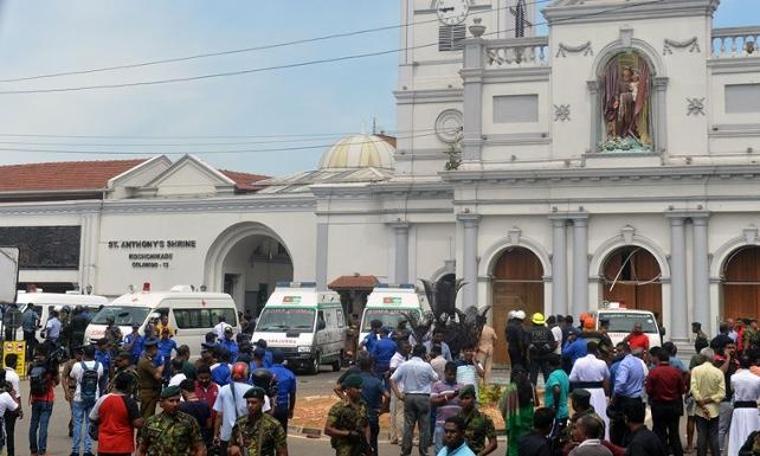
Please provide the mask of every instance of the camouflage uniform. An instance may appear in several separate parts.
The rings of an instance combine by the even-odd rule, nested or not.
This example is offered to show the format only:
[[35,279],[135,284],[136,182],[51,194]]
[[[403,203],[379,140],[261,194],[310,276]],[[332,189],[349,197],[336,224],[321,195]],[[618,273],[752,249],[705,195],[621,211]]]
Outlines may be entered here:
[[182,456],[195,454],[194,449],[197,443],[203,444],[203,440],[198,422],[192,416],[180,411],[172,415],[165,412],[148,418],[138,434],[138,439],[140,446],[146,448],[146,456]]
[[353,441],[347,437],[331,437],[331,445],[336,451],[336,456],[357,456],[367,454],[368,445],[364,438],[365,436],[365,430],[368,425],[368,411],[366,403],[361,399],[356,405],[351,403],[347,400],[335,404],[330,408],[327,419],[327,425],[340,430],[355,431],[360,433],[362,438],[356,441]]
[[[130,388],[126,390],[127,396],[132,398],[138,401],[138,384],[139,380],[137,372],[134,366],[128,366],[127,368],[121,369],[117,369],[114,374],[114,379],[118,377],[122,373],[126,373],[132,377],[132,381],[130,385]],[[110,382],[108,389],[108,393],[113,393],[115,389],[114,382]]]
[[464,436],[467,444],[474,454],[479,454],[485,447],[486,439],[496,439],[496,434],[495,427],[492,419],[488,416],[475,407],[469,414],[465,414],[463,410],[459,415],[463,420],[465,424],[465,429]]
[[229,445],[237,445],[248,451],[247,456],[274,456],[277,450],[287,446],[287,435],[278,421],[268,414],[261,414],[258,420],[252,421],[251,416],[244,416],[238,419],[232,430]]

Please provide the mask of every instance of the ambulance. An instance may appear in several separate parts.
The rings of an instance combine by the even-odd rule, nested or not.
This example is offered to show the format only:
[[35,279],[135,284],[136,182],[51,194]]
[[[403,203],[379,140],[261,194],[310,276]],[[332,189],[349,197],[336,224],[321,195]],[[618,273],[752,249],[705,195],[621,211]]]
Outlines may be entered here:
[[276,350],[283,353],[289,367],[304,369],[313,374],[318,374],[321,365],[329,364],[333,371],[339,371],[342,363],[347,327],[339,295],[332,291],[318,291],[314,282],[279,282],[268,299],[257,321],[252,341],[266,340],[268,350]]
[[420,318],[423,310],[421,300],[413,284],[378,284],[367,298],[367,303],[362,316],[360,328],[359,344],[369,334],[372,320],[381,320],[384,327],[395,329],[401,320],[407,320],[406,314],[412,314]]
[[596,313],[596,324],[599,329],[600,322],[605,320],[609,323],[608,334],[613,344],[616,345],[629,335],[635,323],[641,324],[642,332],[648,337],[650,347],[658,347],[662,345],[662,337],[665,333],[665,328],[660,327],[653,312],[645,310],[633,309],[627,309],[621,302],[605,302],[602,306]]
[[201,291],[189,285],[178,285],[167,291],[152,291],[149,283],[145,283],[141,291],[132,291],[117,298],[94,315],[85,332],[85,342],[93,343],[104,336],[109,318],[113,318],[124,336],[132,332],[132,324],[140,324],[139,332],[143,335],[147,324],[163,315],[168,315],[170,329],[174,330],[173,337],[178,346],[187,345],[193,358],[199,357],[205,334],[213,330],[214,326],[218,324],[220,316],[224,316],[226,323],[233,327],[236,334],[240,331],[235,304],[230,294]]

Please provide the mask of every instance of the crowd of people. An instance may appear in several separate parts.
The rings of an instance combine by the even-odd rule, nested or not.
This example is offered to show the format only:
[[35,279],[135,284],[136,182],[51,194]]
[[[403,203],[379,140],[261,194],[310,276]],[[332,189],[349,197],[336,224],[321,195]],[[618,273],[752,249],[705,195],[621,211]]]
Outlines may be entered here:
[[[0,372],[0,412],[4,430],[2,442],[9,456],[15,455],[15,422],[23,413],[23,404],[30,404],[29,453],[35,456],[48,455],[48,428],[54,407],[57,387],[61,389],[69,407],[71,447],[71,455],[93,456],[93,442],[97,440],[97,454],[104,455],[287,455],[287,426],[296,404],[296,376],[285,366],[283,353],[270,351],[263,339],[252,343],[248,331],[237,334],[221,315],[213,331],[206,334],[199,358],[193,363],[189,347],[175,343],[174,333],[165,314],[156,319],[140,332],[141,324],[135,323],[130,334],[123,335],[113,318],[109,318],[104,337],[87,343],[73,332],[73,340],[61,341],[60,323],[57,311],[52,310],[42,334],[44,341],[39,342],[33,332],[29,340],[33,357],[28,369],[30,392],[28,400],[22,400],[16,370],[18,358],[15,354],[4,355],[6,369]],[[38,328],[40,322],[25,311],[20,320],[31,322],[24,329]],[[71,357],[67,356],[66,344],[70,345]],[[79,316],[83,311],[75,308],[74,315]]]
[[[622,341],[614,345],[608,331],[608,321],[595,321],[594,315],[562,316],[527,315],[519,310],[510,312],[504,335],[511,367],[509,383],[501,390],[498,406],[506,428],[507,456],[605,456],[614,455],[679,456],[688,453],[737,456],[760,455],[760,330],[756,320],[724,321],[715,337],[709,338],[698,323],[692,323],[696,353],[687,364],[680,360],[675,343],[652,344],[637,322]],[[97,454],[180,455],[288,455],[287,428],[296,406],[296,376],[287,368],[282,351],[270,350],[264,340],[253,342],[245,331],[238,334],[222,317],[206,337],[196,362],[187,346],[178,346],[165,314],[140,331],[138,323],[125,336],[110,318],[103,338],[92,341],[69,340],[72,356],[69,360],[61,340],[62,326],[54,309],[43,333],[44,342],[30,341],[33,357],[28,369],[30,392],[28,400],[20,396],[16,354],[5,354],[5,369],[0,372],[0,415],[4,432],[0,434],[8,455],[15,455],[15,425],[27,403],[30,409],[29,452],[35,456],[47,454],[47,432],[55,401],[56,389],[60,387],[69,406],[71,455],[91,456],[97,439]],[[401,456],[411,455],[415,444],[420,455],[428,455],[431,445],[438,456],[488,455],[497,449],[497,431],[493,420],[480,406],[491,392],[491,366],[498,337],[492,327],[484,325],[478,342],[465,344],[457,353],[448,346],[444,330],[435,327],[419,341],[404,325],[388,329],[379,320],[371,322],[371,333],[361,341],[355,364],[341,374],[334,390],[340,399],[328,412],[324,430],[338,456],[378,455],[379,416],[389,413],[391,444],[400,445]],[[26,312],[18,318],[24,331],[40,323]],[[684,440],[679,428],[685,415],[687,432]],[[651,417],[651,430],[644,424]]]

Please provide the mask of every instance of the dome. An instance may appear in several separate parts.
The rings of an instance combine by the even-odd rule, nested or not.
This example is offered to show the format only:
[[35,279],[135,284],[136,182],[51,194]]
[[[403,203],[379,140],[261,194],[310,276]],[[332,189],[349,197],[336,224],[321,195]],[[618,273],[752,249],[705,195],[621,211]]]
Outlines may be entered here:
[[333,168],[361,168],[366,167],[385,168],[389,169],[393,168],[393,156],[395,149],[392,145],[380,136],[363,134],[344,137],[337,142],[328,150],[323,155],[320,161],[320,169]]

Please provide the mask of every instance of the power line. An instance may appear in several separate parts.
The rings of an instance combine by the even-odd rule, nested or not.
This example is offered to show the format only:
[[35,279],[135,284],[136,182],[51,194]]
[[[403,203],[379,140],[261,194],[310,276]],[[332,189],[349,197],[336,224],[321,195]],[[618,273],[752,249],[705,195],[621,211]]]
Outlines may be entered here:
[[[0,152],[15,152],[36,153],[93,155],[144,155],[151,152],[142,151],[94,150],[48,149],[24,148],[4,148],[0,147]],[[190,151],[190,154],[207,155],[243,154],[256,153],[277,152],[302,150],[325,149],[334,146],[333,142],[325,144],[283,147],[277,148],[251,149],[221,150],[195,151]],[[430,133],[415,135],[397,137],[397,139],[408,139],[433,136],[438,133]],[[189,152],[182,151],[180,152],[159,152],[158,155],[185,155]],[[351,144],[355,145],[370,144],[376,141],[359,141]]]
[[[438,19],[431,19],[421,21],[377,27],[346,32],[336,33],[278,43],[220,51],[197,54],[186,56],[154,60],[150,61],[116,65],[89,69],[68,71],[5,79],[0,79],[0,83],[8,83],[75,75],[88,74],[126,69],[138,68],[170,63],[175,63],[199,59],[252,52],[328,40],[403,28],[430,23],[438,21]],[[506,6],[485,11],[471,13],[472,15],[494,13],[512,7]],[[527,4],[535,4],[546,3],[553,0],[535,0]]]
[[[332,58],[326,58],[288,64],[270,66],[192,76],[171,78],[158,80],[82,86],[57,88],[0,91],[0,95],[27,94],[56,93],[95,90],[124,88],[159,85],[235,76],[275,70],[286,69],[367,58],[430,47],[438,45],[438,42],[423,45],[350,55]],[[663,2],[664,0],[655,0],[650,2],[624,4],[619,7],[602,10],[592,13],[587,13],[556,20],[554,23],[597,15],[616,10]],[[483,34],[487,36],[513,30],[515,29],[507,29]],[[534,25],[543,25],[549,23],[545,21]]]

